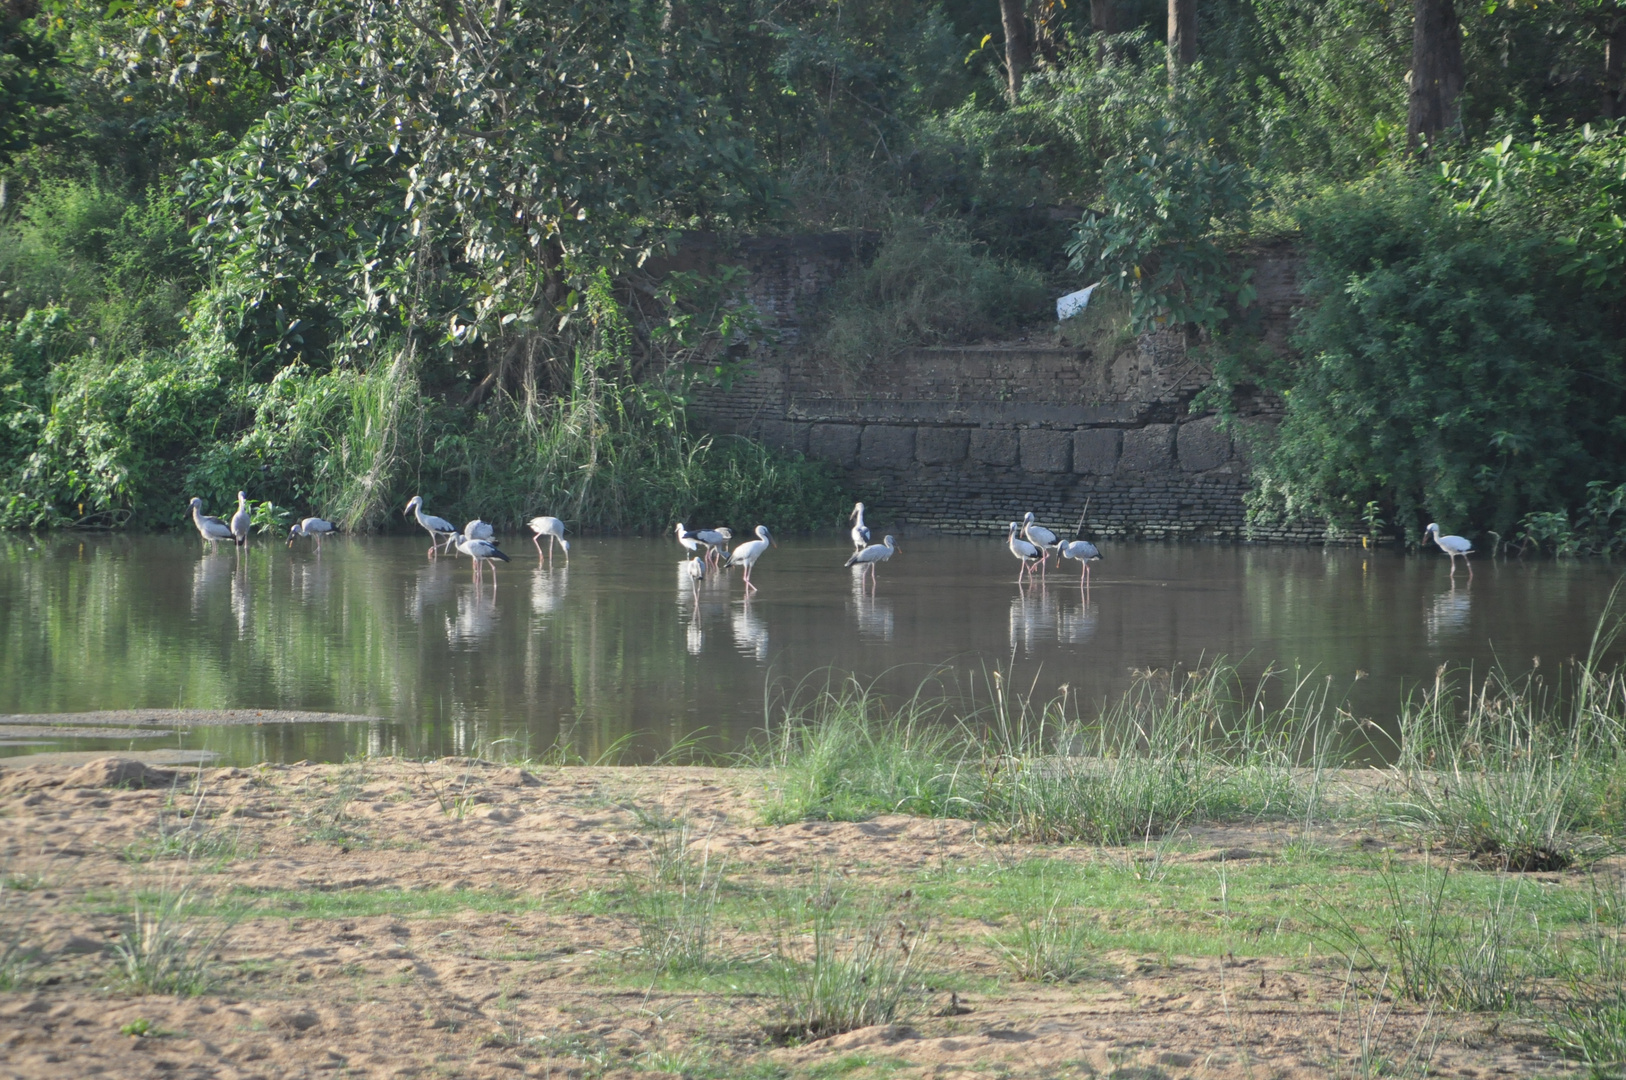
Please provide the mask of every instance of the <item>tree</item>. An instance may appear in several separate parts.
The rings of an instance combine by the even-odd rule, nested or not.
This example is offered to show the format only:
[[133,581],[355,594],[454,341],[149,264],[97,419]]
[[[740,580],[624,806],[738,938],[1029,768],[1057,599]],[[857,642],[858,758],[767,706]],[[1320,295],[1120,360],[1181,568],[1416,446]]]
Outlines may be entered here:
[[59,62],[55,49],[45,36],[30,26],[39,12],[36,0],[0,0],[0,164],[13,154],[37,143],[47,142],[56,132],[50,110],[64,100],[55,72]]
[[1125,31],[1127,20],[1123,0],[1092,0],[1090,7],[1092,30],[1098,34],[1116,34]]
[[1414,149],[1421,144],[1434,142],[1440,134],[1457,127],[1460,119],[1460,100],[1465,80],[1460,26],[1452,0],[1414,0],[1413,46],[1407,124],[1408,142]]
[[1099,40],[1100,38],[1121,33],[1128,29],[1129,18],[1124,10],[1123,0],[1092,0],[1090,8],[1091,26],[1092,31],[1097,38],[1096,47],[1097,59],[1104,62],[1115,59],[1110,48]]
[[1032,67],[1032,52],[1025,21],[1023,0],[999,0],[1005,40],[1006,60],[1010,101],[1014,104],[1019,98],[1023,76]]
[[1602,98],[1600,112],[1605,121],[1626,117],[1626,8],[1617,3],[1608,3],[1600,6],[1597,16],[1597,27],[1604,40],[1605,55]]
[[748,135],[709,95],[709,73],[686,21],[663,30],[665,11],[633,0],[456,0],[328,0],[332,44],[233,149],[196,167],[188,180],[207,216],[198,241],[219,270],[227,324],[239,320],[238,346],[278,367],[301,353],[314,362],[367,362],[384,339],[404,339],[448,357],[489,357],[500,366],[523,343],[524,377],[560,384],[568,380],[569,335],[582,318],[585,284],[604,268],[616,272],[661,248],[673,230],[748,218],[767,197]]
[[1196,0],[1167,0],[1167,65],[1171,86],[1180,71],[1195,62],[1197,54]]

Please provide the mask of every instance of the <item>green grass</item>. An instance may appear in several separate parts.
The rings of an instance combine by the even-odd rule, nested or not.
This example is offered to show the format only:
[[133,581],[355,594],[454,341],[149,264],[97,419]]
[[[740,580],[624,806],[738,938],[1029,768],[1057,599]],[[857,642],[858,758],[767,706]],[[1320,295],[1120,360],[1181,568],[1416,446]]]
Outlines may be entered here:
[[1081,907],[1064,904],[1064,897],[1040,876],[1037,889],[1019,902],[1013,913],[1016,928],[1009,935],[995,939],[1011,972],[1020,980],[1069,983],[1096,972],[1090,938],[1089,915]]
[[643,874],[629,883],[634,894],[633,911],[639,935],[641,958],[657,971],[667,974],[709,970],[715,960],[718,930],[716,915],[728,867],[726,858],[714,858],[705,838],[696,838],[689,823],[652,819],[655,825],[644,836],[646,864]]
[[39,962],[38,950],[33,944],[33,920],[19,894],[30,888],[35,880],[17,875],[7,874],[0,878],[0,991],[11,991],[21,986],[29,973]]
[[173,892],[166,889],[154,898],[135,897],[128,927],[113,946],[117,976],[124,989],[137,994],[172,994],[180,997],[204,994],[216,981],[212,955],[225,938],[229,923],[196,915],[190,891],[184,887]]
[[1563,998],[1546,1017],[1546,1032],[1560,1050],[1583,1063],[1594,1078],[1626,1076],[1626,878],[1617,877],[1603,885],[1591,878],[1586,930],[1578,946],[1567,954],[1573,966]]
[[497,890],[437,887],[420,889],[376,888],[331,890],[236,889],[217,901],[212,909],[223,915],[237,916],[339,919],[384,916],[423,918],[445,917],[466,912],[493,913],[517,913],[541,909],[543,902],[536,897]]
[[931,967],[925,925],[894,905],[856,901],[835,878],[824,876],[798,911],[790,913],[769,966],[773,1013],[767,1031],[778,1040],[790,1042],[825,1037],[868,1026],[905,1020],[923,1005]]
[[1556,871],[1618,851],[1626,825],[1626,675],[1617,670],[1601,674],[1590,663],[1577,665],[1565,694],[1554,693],[1533,674],[1517,681],[1499,673],[1465,689],[1442,670],[1432,687],[1408,702],[1400,717],[1396,775],[1402,781],[1403,795],[1380,802],[1376,813],[1435,844],[1468,853],[1484,866],[1519,871]]
[[240,830],[225,828],[194,818],[184,821],[162,820],[154,834],[139,839],[125,846],[121,855],[127,862],[136,863],[173,859],[181,859],[191,863],[205,864],[211,869],[220,870],[238,859],[254,855],[256,848],[244,845]]
[[1217,662],[1197,672],[1142,676],[1118,704],[1090,723],[1066,694],[1043,704],[1007,692],[999,672],[989,677],[984,701],[929,698],[923,689],[896,709],[856,682],[791,696],[755,759],[776,774],[764,816],[770,824],[802,820],[857,820],[889,812],[985,821],[1009,839],[1118,845],[1159,837],[1186,822],[1285,819],[1311,815],[1321,802],[1333,735],[1325,684],[1302,676],[1288,682],[1285,704],[1265,705],[1274,672],[1249,691],[1234,668]]

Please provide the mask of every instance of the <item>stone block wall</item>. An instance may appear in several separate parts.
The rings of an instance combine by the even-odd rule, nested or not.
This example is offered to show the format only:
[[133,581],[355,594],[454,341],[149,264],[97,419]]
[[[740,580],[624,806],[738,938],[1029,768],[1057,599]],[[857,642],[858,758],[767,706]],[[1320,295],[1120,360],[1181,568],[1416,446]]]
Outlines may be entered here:
[[[760,358],[727,390],[703,390],[692,401],[693,419],[715,431],[743,433],[833,464],[876,505],[871,519],[894,518],[901,526],[964,534],[997,534],[1028,511],[1068,536],[1088,505],[1087,526],[1095,536],[1323,541],[1326,531],[1316,523],[1248,533],[1243,502],[1248,470],[1235,442],[1214,416],[1192,410],[1192,402],[1209,380],[1177,336],[1151,335],[1113,356],[1098,356],[1084,349],[1025,343],[913,349],[862,372],[844,371],[806,350],[784,346]],[[861,249],[849,236],[839,241],[784,240],[749,253],[761,309],[776,326],[781,343],[794,342],[819,293]],[[1260,255],[1260,315],[1268,332],[1283,337],[1295,294],[1296,269],[1289,253]],[[1263,399],[1243,409],[1243,424],[1272,422],[1275,403]]]

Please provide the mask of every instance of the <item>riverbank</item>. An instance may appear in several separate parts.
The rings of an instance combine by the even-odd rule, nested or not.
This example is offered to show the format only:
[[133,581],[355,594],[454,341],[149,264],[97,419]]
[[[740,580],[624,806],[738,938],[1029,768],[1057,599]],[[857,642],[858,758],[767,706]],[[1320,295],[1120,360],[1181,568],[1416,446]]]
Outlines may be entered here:
[[[8,1075],[23,1077],[200,1075],[515,1076],[942,1076],[993,1071],[1006,1076],[1346,1076],[1428,1068],[1433,1076],[1566,1075],[1578,1068],[1557,1054],[1552,1026],[1608,931],[1626,862],[1614,855],[1562,874],[1494,874],[1376,821],[1177,826],[1161,838],[1120,846],[1018,843],[991,823],[883,813],[861,821],[785,820],[782,774],[757,769],[521,767],[464,759],[164,771],[106,760],[77,766],[8,761],[0,779],[0,848],[5,884],[0,1038]],[[1395,955],[1391,931],[1432,895],[1439,930],[1474,939],[1493,915],[1503,971],[1487,981],[1440,962],[1436,994],[1407,996],[1417,965]],[[1507,995],[1504,1009],[1471,1006],[1474,987]]]

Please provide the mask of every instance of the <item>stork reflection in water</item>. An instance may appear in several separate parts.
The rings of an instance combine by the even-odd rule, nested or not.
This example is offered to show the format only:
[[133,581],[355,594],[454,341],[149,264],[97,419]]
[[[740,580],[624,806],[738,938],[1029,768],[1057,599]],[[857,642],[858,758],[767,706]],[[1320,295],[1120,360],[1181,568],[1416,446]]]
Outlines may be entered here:
[[894,635],[894,613],[892,600],[877,598],[871,590],[865,587],[866,572],[863,566],[856,566],[852,573],[852,605],[860,638],[892,642]]
[[1046,587],[1041,584],[1035,588],[1022,590],[1011,600],[1009,612],[1010,646],[1013,652],[1033,653],[1041,642],[1055,640],[1057,636],[1058,605]]
[[753,654],[758,661],[765,661],[768,655],[769,637],[767,624],[752,612],[748,593],[746,597],[733,611],[732,626],[736,647],[742,653]]
[[1471,595],[1467,587],[1459,590],[1453,581],[1448,591],[1439,594],[1431,604],[1425,616],[1425,628],[1427,641],[1431,645],[1438,645],[1442,639],[1459,635],[1467,629],[1471,612]]
[[570,571],[568,565],[556,568],[551,567],[539,562],[538,568],[532,573],[531,584],[531,605],[533,614],[544,615],[551,615],[561,606],[566,596]]

